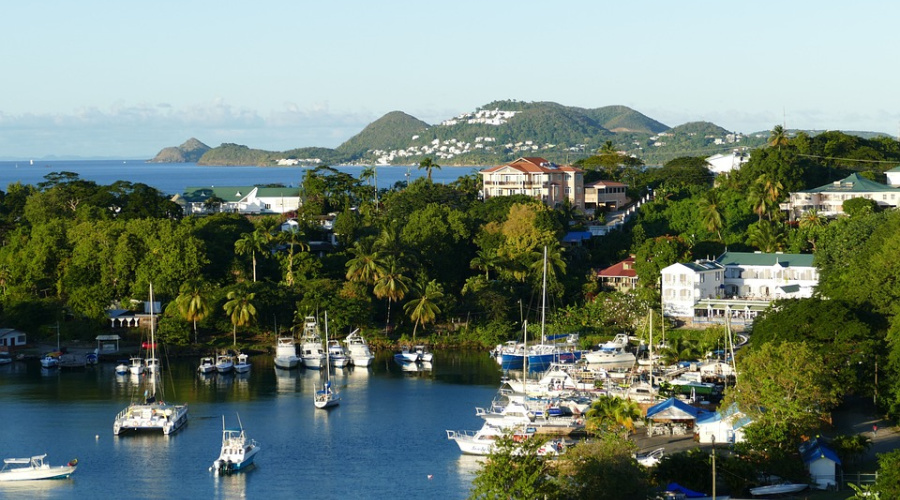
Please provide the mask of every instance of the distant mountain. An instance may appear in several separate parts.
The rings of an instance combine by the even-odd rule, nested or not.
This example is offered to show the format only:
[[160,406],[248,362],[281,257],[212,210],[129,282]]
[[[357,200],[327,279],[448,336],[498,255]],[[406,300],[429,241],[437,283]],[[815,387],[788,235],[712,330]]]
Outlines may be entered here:
[[193,161],[208,165],[347,164],[416,164],[428,156],[441,165],[492,165],[525,156],[541,156],[557,163],[568,163],[594,154],[609,140],[619,150],[642,159],[647,164],[659,164],[679,156],[706,156],[743,147],[753,148],[765,143],[765,137],[733,135],[723,128],[709,122],[692,122],[672,128],[625,106],[609,106],[593,109],[566,106],[552,102],[528,102],[512,100],[498,100],[433,125],[400,111],[393,111],[376,120],[335,149],[308,147],[281,152],[258,150],[236,144],[224,144],[205,151],[201,156],[185,154],[187,150],[202,150],[193,146],[193,139],[178,148],[166,148],[152,161]]
[[191,138],[180,146],[176,147],[167,147],[162,150],[152,159],[148,162],[155,163],[173,163],[196,162],[211,148],[195,138]]

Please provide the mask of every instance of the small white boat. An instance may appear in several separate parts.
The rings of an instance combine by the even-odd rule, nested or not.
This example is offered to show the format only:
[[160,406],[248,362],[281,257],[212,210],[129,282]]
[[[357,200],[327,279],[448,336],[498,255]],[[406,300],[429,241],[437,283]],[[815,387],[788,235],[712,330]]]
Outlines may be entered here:
[[57,368],[59,365],[59,353],[48,353],[43,356],[40,360],[41,366],[47,369]]
[[755,496],[772,495],[779,495],[793,493],[801,491],[807,488],[809,485],[805,483],[792,483],[786,482],[777,484],[758,487],[750,489],[750,493]]
[[359,334],[359,330],[357,329],[349,335],[344,341],[349,352],[349,356],[354,366],[369,366],[374,359],[374,355],[372,355],[365,339]]
[[232,356],[227,354],[219,354],[216,359],[216,371],[220,373],[227,373],[232,371],[234,367],[234,361]]
[[420,361],[420,355],[415,350],[411,350],[408,346],[402,348],[401,353],[395,353],[394,358],[397,362],[404,363],[414,363]]
[[130,373],[136,375],[140,375],[144,372],[145,366],[142,358],[138,357],[133,357],[129,359],[129,369]]
[[633,365],[636,361],[636,357],[633,353],[626,351],[624,347],[619,346],[613,347],[607,347],[601,346],[600,350],[584,352],[583,357],[588,364],[620,364],[629,363]]
[[446,430],[448,439],[455,442],[463,454],[483,456],[489,455],[494,449],[496,445],[496,440],[506,434],[509,431],[485,423],[482,428],[477,431],[463,430]]
[[256,441],[248,438],[243,428],[238,415],[239,428],[235,429],[229,429],[225,427],[225,420],[223,415],[223,432],[222,445],[219,458],[213,462],[211,470],[218,474],[223,473],[228,474],[246,469],[253,464],[255,457],[260,452],[260,446]]
[[160,365],[159,359],[154,357],[155,358],[147,358],[145,361],[146,370],[150,373],[158,373]]
[[296,368],[302,359],[296,355],[296,347],[293,336],[290,337],[279,337],[277,341],[274,363],[277,368],[288,369]]
[[198,367],[198,372],[202,374],[207,374],[216,371],[216,366],[214,358],[209,356],[201,357],[200,363]]
[[238,373],[247,373],[251,370],[251,365],[249,361],[249,355],[242,353],[238,353],[237,360],[234,364],[234,370]]
[[659,448],[644,454],[640,454],[635,456],[635,458],[639,464],[645,467],[652,467],[658,464],[664,455],[665,449],[663,448]]
[[329,357],[329,364],[337,368],[342,368],[347,366],[350,362],[350,358],[345,351],[339,340],[330,340],[327,344],[327,354]]
[[62,479],[69,478],[75,471],[77,467],[77,459],[71,461],[67,464],[63,466],[51,466],[43,462],[47,455],[45,454],[26,458],[10,458],[4,459],[4,465],[0,472],[0,482],[7,481],[19,481],[53,479]]
[[4,365],[9,364],[13,362],[13,358],[12,357],[9,353],[5,352],[0,352],[0,365]]
[[126,360],[120,360],[116,366],[115,369],[115,373],[118,375],[125,375],[129,373],[129,366]]
[[418,356],[419,361],[426,362],[432,362],[433,358],[433,353],[427,350],[427,348],[423,345],[417,345],[413,348],[415,352]]

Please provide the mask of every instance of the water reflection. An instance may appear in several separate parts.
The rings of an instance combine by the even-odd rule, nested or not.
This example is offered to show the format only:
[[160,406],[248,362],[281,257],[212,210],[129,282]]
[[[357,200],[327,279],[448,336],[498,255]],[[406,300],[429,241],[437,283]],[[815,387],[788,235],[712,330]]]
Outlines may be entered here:
[[288,370],[277,368],[275,368],[276,392],[281,394],[292,393],[296,392],[298,389],[298,379],[297,375],[299,371],[298,369]]
[[214,491],[217,498],[247,498],[247,488],[250,478],[254,473],[257,466],[253,464],[243,471],[231,474],[221,475],[217,475],[210,473],[213,478],[214,484]]

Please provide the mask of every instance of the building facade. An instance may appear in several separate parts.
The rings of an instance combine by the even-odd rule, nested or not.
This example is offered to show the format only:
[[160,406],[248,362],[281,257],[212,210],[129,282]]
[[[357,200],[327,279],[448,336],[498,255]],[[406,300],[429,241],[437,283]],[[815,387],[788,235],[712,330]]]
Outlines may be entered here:
[[811,210],[815,210],[821,215],[827,217],[836,217],[843,214],[843,203],[848,200],[858,198],[865,198],[875,201],[881,208],[894,208],[900,201],[900,188],[887,185],[864,178],[854,173],[843,179],[809,190],[790,193],[789,203],[781,203],[781,209],[788,212],[790,220],[795,220]]
[[185,215],[195,215],[222,212],[246,214],[281,214],[297,210],[300,205],[300,188],[292,187],[225,186],[227,187],[188,187],[183,195],[172,198],[175,202],[183,206]]
[[626,194],[627,185],[619,182],[601,180],[584,185],[584,203],[586,211],[601,210],[618,210],[630,201]]
[[496,166],[481,171],[483,186],[482,193],[485,200],[492,197],[522,194],[538,199],[551,208],[557,208],[566,198],[577,209],[585,210],[583,171],[575,167],[557,165],[538,157],[523,157],[505,165]]

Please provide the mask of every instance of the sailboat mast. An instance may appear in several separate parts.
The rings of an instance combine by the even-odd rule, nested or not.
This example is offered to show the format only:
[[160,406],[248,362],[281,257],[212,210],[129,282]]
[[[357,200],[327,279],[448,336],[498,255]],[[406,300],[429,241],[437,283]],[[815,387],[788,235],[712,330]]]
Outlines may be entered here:
[[[150,351],[151,353],[150,360],[156,360],[155,351],[155,327],[154,304],[153,286],[151,281],[149,285],[149,298],[150,328]],[[156,397],[156,379],[160,367],[156,365],[150,374],[151,382],[151,397]]]
[[328,326],[327,311],[324,312],[325,326],[325,340],[326,362],[326,383],[328,382],[330,374],[330,353],[328,349]]
[[545,342],[545,327],[546,305],[546,298],[547,276],[547,247],[544,245],[543,262],[542,294],[542,303],[541,326],[541,336],[542,340],[541,343],[544,344]]
[[654,380],[653,379],[654,358],[653,357],[653,309],[649,307],[649,349],[650,371],[650,379],[651,391],[652,389]]

